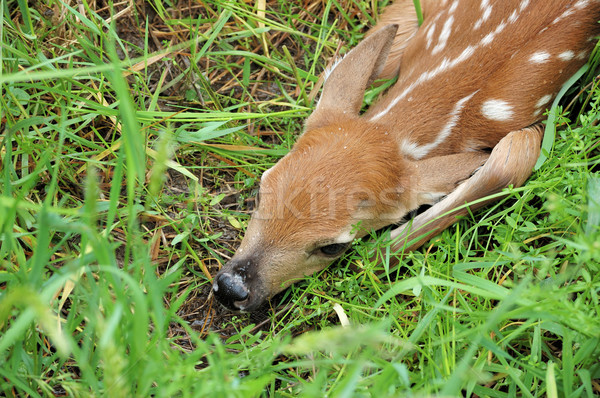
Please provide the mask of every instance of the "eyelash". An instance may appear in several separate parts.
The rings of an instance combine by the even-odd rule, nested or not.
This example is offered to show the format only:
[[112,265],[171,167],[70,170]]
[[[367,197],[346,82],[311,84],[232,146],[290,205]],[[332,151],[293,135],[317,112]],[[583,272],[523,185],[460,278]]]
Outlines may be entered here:
[[329,257],[335,257],[343,253],[350,245],[350,243],[333,243],[335,244],[331,244],[323,246],[317,249],[318,253],[322,255]]

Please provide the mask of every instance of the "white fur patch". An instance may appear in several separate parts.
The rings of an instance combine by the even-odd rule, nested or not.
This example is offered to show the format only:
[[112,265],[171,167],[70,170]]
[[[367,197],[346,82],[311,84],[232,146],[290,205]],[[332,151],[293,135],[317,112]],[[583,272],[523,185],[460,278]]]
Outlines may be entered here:
[[520,8],[519,6],[520,11],[522,11],[526,8],[527,8],[530,2],[530,0],[522,0],[520,4]]
[[506,28],[508,22],[504,21],[497,26],[494,32],[496,35],[500,33]]
[[568,61],[572,60],[575,56],[575,54],[573,51],[569,50],[563,52],[558,55],[558,58],[563,61]]
[[458,6],[459,0],[455,0],[449,9],[448,13],[451,14],[453,14],[457,8]]
[[432,54],[436,54],[445,48],[448,40],[452,31],[452,26],[454,21],[454,17],[450,16],[444,24],[439,37],[438,42],[432,51]]
[[428,151],[429,152],[425,146],[420,146],[413,142],[405,139],[406,140],[401,141],[400,146],[400,152],[415,159],[420,159],[427,155]]
[[552,94],[547,94],[540,98],[535,105],[535,109],[532,115],[535,118],[539,117],[542,113],[548,103],[549,103],[553,96]]
[[[444,57],[440,63],[432,69],[424,72],[393,99],[390,102],[383,110],[371,116],[370,120],[377,120],[384,116],[417,87],[436,78],[442,73],[452,69],[458,65],[466,61],[471,58],[478,48],[489,45],[492,42],[496,35],[503,31],[508,25],[508,23],[512,23],[516,21],[516,13],[514,18],[509,17],[498,25],[495,30],[484,37],[480,42],[475,45],[467,47],[460,55],[453,59]],[[481,8],[489,6],[489,0],[482,0]],[[529,4],[529,0],[521,2],[521,7],[526,8]],[[451,25],[447,29],[451,31]],[[441,32],[440,38],[444,35]],[[436,47],[440,45],[440,42]],[[448,38],[450,33],[449,31]]]
[[552,24],[555,24],[566,18],[570,16],[574,13],[574,9],[573,8],[569,8],[559,16],[553,20]]
[[552,95],[550,94],[546,94],[548,95],[545,95],[539,99],[535,106],[536,108],[540,108],[549,103],[552,98]]
[[543,63],[547,62],[550,58],[551,57],[549,53],[545,51],[539,51],[532,54],[529,59],[532,63]]
[[475,47],[471,46],[467,46],[455,60],[456,63],[460,63],[465,61],[471,57],[474,53],[475,51]]
[[475,22],[474,27],[475,30],[479,29],[482,25],[485,22],[490,18],[492,11],[493,7],[492,6],[488,6],[484,8],[484,9],[481,17]]
[[333,242],[336,243],[348,243],[352,242],[356,235],[356,231],[352,232],[353,228],[349,229],[349,230],[342,232],[339,236],[335,238]]
[[562,13],[559,17],[555,18],[555,20],[551,23],[555,24],[569,17],[573,14],[574,14],[576,10],[579,10],[585,7],[589,4],[589,0],[578,0],[573,6]]
[[448,137],[460,119],[460,115],[466,103],[474,96],[477,91],[457,101],[446,124],[443,127],[434,141],[428,144],[420,146],[412,142],[403,141],[401,145],[401,151],[409,156],[411,156],[416,159],[420,159],[427,155],[432,150],[444,142]]
[[578,53],[576,57],[579,60],[583,60],[587,59],[589,54],[587,50],[583,50]]
[[498,121],[507,121],[513,118],[514,113],[513,108],[507,101],[495,99],[491,99],[486,101],[482,104],[481,111],[484,117],[491,120]]
[[486,46],[490,44],[493,40],[495,36],[496,35],[492,32],[490,33],[489,33],[485,36],[482,39],[480,43],[481,45]]
[[435,22],[431,24],[427,31],[426,36],[426,48],[428,49],[431,47],[433,39],[433,35],[435,31],[436,27],[436,23]]

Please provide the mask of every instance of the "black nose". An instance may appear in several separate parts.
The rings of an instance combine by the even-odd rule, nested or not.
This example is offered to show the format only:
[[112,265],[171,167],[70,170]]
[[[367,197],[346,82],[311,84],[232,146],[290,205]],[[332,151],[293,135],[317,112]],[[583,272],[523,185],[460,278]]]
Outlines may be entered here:
[[242,279],[239,275],[234,275],[227,273],[223,273],[218,275],[217,276],[213,284],[213,290],[218,300],[227,307],[233,309],[238,309],[234,302],[240,302],[246,300],[249,294],[247,289]]

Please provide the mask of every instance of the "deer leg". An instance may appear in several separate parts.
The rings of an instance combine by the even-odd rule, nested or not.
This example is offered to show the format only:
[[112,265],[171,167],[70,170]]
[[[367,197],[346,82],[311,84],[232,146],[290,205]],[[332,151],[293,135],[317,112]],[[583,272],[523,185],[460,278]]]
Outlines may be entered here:
[[[521,186],[531,174],[534,166],[539,156],[543,130],[540,124],[520,130],[511,132],[502,139],[494,148],[485,164],[471,176],[443,199],[412,220],[391,231],[391,237],[395,242],[392,248],[393,252],[408,251],[416,249],[426,241],[457,221],[457,217],[467,214],[467,208],[460,206],[499,192],[510,185]],[[490,199],[471,204],[468,207],[473,211],[497,199]]]

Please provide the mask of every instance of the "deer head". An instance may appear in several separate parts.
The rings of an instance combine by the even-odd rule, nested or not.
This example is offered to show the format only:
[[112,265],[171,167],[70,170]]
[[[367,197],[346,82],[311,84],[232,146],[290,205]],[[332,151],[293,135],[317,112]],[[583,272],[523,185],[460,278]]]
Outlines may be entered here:
[[[314,112],[306,122],[306,130],[289,153],[262,176],[258,205],[248,225],[245,237],[235,255],[217,275],[213,287],[215,294],[222,303],[233,309],[251,310],[292,283],[325,267],[345,252],[355,238],[360,238],[370,231],[399,221],[409,212],[424,204],[430,204],[453,189],[484,161],[487,155],[478,153],[459,154],[420,160],[409,159],[401,155],[392,131],[386,126],[371,122],[359,115],[365,90],[372,82],[384,63],[397,27],[390,25],[367,38],[337,64],[326,81],[322,96]],[[448,172],[439,174],[440,167]]]
[[[447,214],[465,203],[499,191],[510,184],[522,184],[530,174],[539,150],[541,113],[561,86],[585,61],[592,45],[589,38],[598,32],[600,2],[596,0],[439,0],[422,0],[425,23],[419,29],[410,0],[399,0],[384,13],[382,20],[365,39],[333,67],[325,82],[322,96],[293,149],[262,177],[258,205],[248,225],[245,237],[234,256],[215,277],[213,291],[220,302],[233,309],[251,311],[273,295],[298,280],[326,267],[349,247],[353,241],[376,229],[399,222],[409,212],[425,204],[434,205],[412,223],[424,233],[435,233],[456,221],[454,214]],[[397,83],[370,109],[361,115],[364,92],[382,72],[386,78],[399,73]],[[407,226],[402,226],[391,234],[407,241],[416,236]]]

